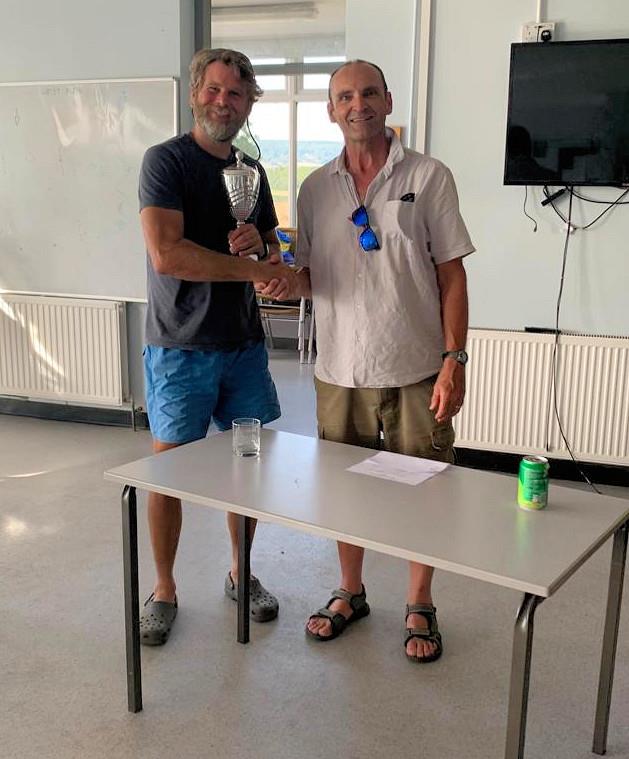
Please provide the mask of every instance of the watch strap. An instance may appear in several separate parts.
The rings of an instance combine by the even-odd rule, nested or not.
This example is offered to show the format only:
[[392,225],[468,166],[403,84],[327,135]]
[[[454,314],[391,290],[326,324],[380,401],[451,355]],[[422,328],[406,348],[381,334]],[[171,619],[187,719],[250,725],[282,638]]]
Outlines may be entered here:
[[448,358],[452,358],[456,361],[462,365],[466,364],[468,359],[468,355],[464,349],[458,349],[454,350],[446,351],[442,353],[442,361]]

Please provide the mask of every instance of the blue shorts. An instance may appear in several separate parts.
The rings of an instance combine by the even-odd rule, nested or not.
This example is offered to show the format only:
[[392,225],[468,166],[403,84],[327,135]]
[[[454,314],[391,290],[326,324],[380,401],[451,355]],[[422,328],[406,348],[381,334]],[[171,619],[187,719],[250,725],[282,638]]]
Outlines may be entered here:
[[151,432],[154,438],[162,442],[182,444],[205,437],[212,419],[220,430],[230,429],[233,419],[240,417],[256,417],[264,424],[280,417],[280,407],[275,387],[268,369],[268,357],[264,342],[253,346],[228,352],[187,350],[146,345],[144,352],[144,362],[147,408]]

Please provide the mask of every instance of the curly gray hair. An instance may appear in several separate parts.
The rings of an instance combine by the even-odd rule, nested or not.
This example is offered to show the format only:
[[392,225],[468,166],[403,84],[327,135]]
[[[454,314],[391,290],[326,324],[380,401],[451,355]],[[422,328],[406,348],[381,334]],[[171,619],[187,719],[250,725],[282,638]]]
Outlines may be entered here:
[[248,57],[242,53],[234,50],[218,48],[211,49],[205,48],[196,52],[190,64],[190,89],[193,93],[201,86],[207,67],[215,61],[220,61],[226,65],[234,67],[239,73],[241,78],[246,84],[250,101],[255,102],[262,96],[263,91],[257,83],[253,67]]

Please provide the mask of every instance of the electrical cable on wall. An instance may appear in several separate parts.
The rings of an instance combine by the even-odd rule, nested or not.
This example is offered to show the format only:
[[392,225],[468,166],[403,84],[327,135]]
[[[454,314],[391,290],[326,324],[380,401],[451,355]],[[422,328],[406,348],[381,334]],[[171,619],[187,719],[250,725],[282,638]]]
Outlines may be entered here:
[[[569,205],[567,219],[554,208],[554,202],[550,202],[555,211],[566,222],[566,229],[559,289],[556,306],[555,333],[552,361],[552,392],[554,411],[560,434],[569,454],[576,466],[579,473],[587,484],[598,494],[602,493],[592,482],[585,473],[574,455],[571,447],[565,435],[559,412],[557,396],[559,361],[558,351],[560,331],[559,326],[560,309],[563,292],[568,251],[571,232],[575,229],[572,224],[573,189],[568,187],[569,197]],[[549,428],[548,419],[547,419],[546,442],[546,449],[550,451]]]
[[[573,188],[573,195],[580,200],[595,204],[609,205],[609,200],[600,200],[592,198],[586,197],[577,192]],[[612,205],[629,205],[629,201],[621,201],[621,198],[626,194],[626,190],[617,200],[612,203]]]
[[556,193],[551,194],[547,185],[542,188],[548,205],[549,203],[557,216],[561,219],[564,224],[570,223],[571,231],[581,230],[585,230],[591,227],[607,213],[617,206],[622,205],[629,204],[629,201],[622,202],[623,198],[629,193],[629,188],[623,191],[616,200],[610,202],[591,199],[580,195],[575,192],[574,188],[566,186],[565,190],[570,192],[570,205],[574,196],[583,201],[600,204],[604,203],[608,206],[591,221],[583,226],[579,226],[569,221],[558,209],[555,204]]
[[525,193],[523,205],[523,212],[525,216],[533,222],[533,233],[537,232],[538,227],[537,222],[527,211],[528,190],[528,186],[525,184]]

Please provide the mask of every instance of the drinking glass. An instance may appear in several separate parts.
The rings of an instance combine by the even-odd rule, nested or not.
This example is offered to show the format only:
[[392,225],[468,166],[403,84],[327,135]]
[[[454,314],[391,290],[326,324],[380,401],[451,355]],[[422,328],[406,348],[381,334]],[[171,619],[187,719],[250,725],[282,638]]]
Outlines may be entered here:
[[258,456],[260,452],[260,437],[261,423],[259,419],[253,418],[236,418],[232,423],[233,453],[238,456],[245,457],[251,457]]

